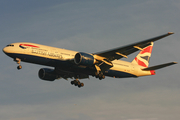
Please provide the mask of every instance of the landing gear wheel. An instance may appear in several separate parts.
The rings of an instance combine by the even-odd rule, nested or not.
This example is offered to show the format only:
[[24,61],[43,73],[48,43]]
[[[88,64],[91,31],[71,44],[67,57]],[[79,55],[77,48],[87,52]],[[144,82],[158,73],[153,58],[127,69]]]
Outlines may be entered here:
[[74,81],[71,81],[71,84],[74,85]]
[[75,80],[71,81],[71,84],[75,86],[78,86],[80,88],[84,86],[84,83],[82,83],[78,80]]
[[101,75],[100,77],[99,75],[99,80],[105,79],[105,75]]
[[98,78],[100,79],[98,80],[101,80],[105,78],[105,75],[100,71],[98,75],[98,72],[95,72],[95,77]]
[[77,86],[80,88],[84,86],[84,83],[81,83]]
[[20,64],[17,68],[18,70],[22,69],[22,66]]
[[85,86],[84,85],[84,83],[81,83],[81,87]]
[[74,80],[74,85],[77,86],[78,86],[78,81]]

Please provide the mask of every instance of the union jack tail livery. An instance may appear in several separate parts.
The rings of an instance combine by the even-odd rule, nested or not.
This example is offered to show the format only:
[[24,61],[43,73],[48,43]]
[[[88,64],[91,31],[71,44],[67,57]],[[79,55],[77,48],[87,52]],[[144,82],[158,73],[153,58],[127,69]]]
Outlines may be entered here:
[[153,47],[153,44],[155,43],[151,42],[151,44],[140,51],[140,52],[135,58],[132,62],[134,64],[138,64],[139,66],[146,67],[146,69],[149,65],[149,62],[151,55]]

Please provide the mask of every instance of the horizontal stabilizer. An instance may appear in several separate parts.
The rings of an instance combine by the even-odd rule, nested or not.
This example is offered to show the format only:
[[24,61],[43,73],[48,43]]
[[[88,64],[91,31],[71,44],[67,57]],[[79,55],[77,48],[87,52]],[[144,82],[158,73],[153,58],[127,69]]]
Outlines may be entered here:
[[169,62],[171,63],[167,63],[163,64],[150,67],[143,69],[141,69],[147,71],[151,70],[155,70],[163,68],[174,64],[177,64],[177,62]]

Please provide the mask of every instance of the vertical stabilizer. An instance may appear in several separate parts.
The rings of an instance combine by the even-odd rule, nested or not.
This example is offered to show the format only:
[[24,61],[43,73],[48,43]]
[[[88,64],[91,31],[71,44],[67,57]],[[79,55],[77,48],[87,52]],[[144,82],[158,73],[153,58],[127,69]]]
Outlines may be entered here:
[[144,67],[148,67],[149,66],[149,62],[151,55],[153,47],[153,44],[155,43],[151,42],[151,45],[150,45],[146,47],[142,50],[140,52],[135,58],[132,62],[132,64],[138,64],[140,66]]

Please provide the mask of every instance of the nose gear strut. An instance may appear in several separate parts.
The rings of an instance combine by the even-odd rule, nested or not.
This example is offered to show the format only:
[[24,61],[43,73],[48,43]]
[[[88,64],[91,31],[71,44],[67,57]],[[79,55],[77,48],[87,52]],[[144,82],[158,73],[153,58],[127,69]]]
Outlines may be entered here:
[[22,69],[22,66],[20,65],[21,59],[17,58],[15,58],[14,61],[18,63],[16,64],[19,64],[19,66],[17,66],[18,71],[19,70]]

